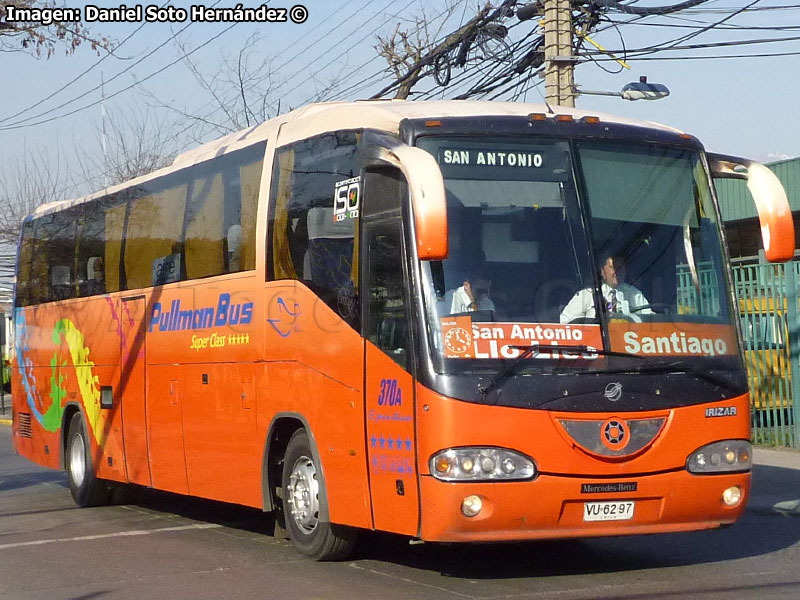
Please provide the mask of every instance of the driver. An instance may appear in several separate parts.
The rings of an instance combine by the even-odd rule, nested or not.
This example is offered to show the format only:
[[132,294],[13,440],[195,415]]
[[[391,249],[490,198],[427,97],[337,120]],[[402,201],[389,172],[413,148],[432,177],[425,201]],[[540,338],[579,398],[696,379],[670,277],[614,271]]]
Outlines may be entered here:
[[485,263],[480,263],[472,266],[469,270],[466,279],[460,287],[454,291],[450,303],[450,314],[460,313],[479,310],[484,311],[495,311],[494,302],[488,297],[491,290],[491,277]]
[[[633,286],[622,282],[624,275],[622,264],[618,257],[604,255],[599,263],[600,275],[602,282],[601,289],[607,310],[610,315],[623,315],[635,321],[640,321],[639,314],[652,314],[653,312],[649,307],[649,302],[640,290]],[[578,291],[564,308],[560,316],[560,323],[568,323],[581,318],[595,318],[595,308],[592,288],[585,288]]]

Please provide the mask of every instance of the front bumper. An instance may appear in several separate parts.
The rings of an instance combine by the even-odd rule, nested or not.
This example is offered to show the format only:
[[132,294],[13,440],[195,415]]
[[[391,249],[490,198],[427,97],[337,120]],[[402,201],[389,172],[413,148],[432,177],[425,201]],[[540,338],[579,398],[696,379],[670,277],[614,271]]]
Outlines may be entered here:
[[[643,476],[605,478],[540,474],[534,481],[491,483],[450,483],[437,480],[431,476],[421,476],[421,538],[427,541],[460,542],[525,540],[661,533],[707,529],[734,523],[744,511],[750,488],[751,473],[740,473],[696,476],[682,470]],[[636,503],[632,519],[619,521],[584,521],[584,502],[631,500]],[[636,483],[636,491],[603,493],[583,493],[582,484]],[[462,500],[471,494],[481,497],[483,508],[477,516],[467,517],[461,511]],[[722,500],[722,492],[730,486],[739,486],[742,491],[741,501],[735,506],[729,508]]]

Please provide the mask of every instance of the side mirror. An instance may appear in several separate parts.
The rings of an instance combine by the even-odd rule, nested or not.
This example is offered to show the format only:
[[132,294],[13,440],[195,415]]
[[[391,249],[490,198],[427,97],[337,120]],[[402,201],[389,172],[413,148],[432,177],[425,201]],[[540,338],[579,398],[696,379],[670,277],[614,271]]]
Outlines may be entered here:
[[388,147],[372,146],[371,151],[373,160],[386,163],[400,169],[407,182],[410,195],[416,235],[417,251],[420,260],[442,260],[448,257],[448,235],[445,187],[441,171],[434,157],[422,149],[395,142]]
[[795,234],[792,214],[786,193],[780,181],[772,171],[763,165],[746,159],[709,153],[708,158],[713,178],[729,178],[746,180],[748,188],[754,200],[759,218],[764,249],[767,260],[771,262],[784,262],[793,258],[795,249]]

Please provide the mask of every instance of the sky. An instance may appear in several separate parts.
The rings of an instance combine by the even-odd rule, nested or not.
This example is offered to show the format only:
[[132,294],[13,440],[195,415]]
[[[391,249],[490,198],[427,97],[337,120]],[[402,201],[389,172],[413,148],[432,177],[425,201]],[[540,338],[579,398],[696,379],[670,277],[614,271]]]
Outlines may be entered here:
[[[417,0],[302,0],[308,16],[304,23],[238,23],[159,22],[92,23],[90,32],[116,40],[114,55],[100,58],[86,45],[67,57],[60,47],[51,59],[37,59],[25,53],[0,53],[0,160],[8,170],[39,161],[70,181],[62,185],[65,198],[91,191],[97,180],[89,181],[89,172],[102,166],[101,110],[117,122],[131,121],[147,131],[169,132],[163,150],[172,154],[219,136],[223,129],[199,128],[186,114],[224,123],[224,115],[181,58],[187,51],[196,69],[208,82],[226,58],[235,62],[245,40],[258,35],[245,58],[250,70],[269,69],[272,88],[265,112],[270,115],[303,105],[328,86],[327,99],[346,100],[368,97],[391,80],[384,60],[375,54],[376,35],[390,35],[397,24],[411,29],[424,4]],[[633,19],[616,11],[607,15],[618,23],[601,23],[589,37],[621,58],[627,48],[629,70],[603,54],[599,63],[583,62],[576,67],[575,82],[584,90],[615,91],[642,76],[668,86],[672,94],[664,100],[629,102],[620,98],[581,95],[577,107],[668,124],[697,136],[709,150],[769,161],[800,156],[800,121],[796,108],[800,91],[800,56],[719,58],[723,56],[800,52],[800,41],[663,51],[639,58],[631,51],[696,33],[686,44],[715,44],[776,37],[800,37],[800,5],[788,0],[714,0],[668,17]],[[437,35],[447,34],[476,12],[478,0],[449,0],[455,7]],[[450,97],[457,87],[435,88],[429,78],[414,89],[434,98]],[[527,85],[535,84],[520,99],[541,103],[545,89],[537,75]],[[511,41],[534,31],[534,23],[509,20]],[[437,24],[448,0],[428,0],[423,11]],[[203,0],[205,7],[231,7],[237,4],[229,0]],[[292,0],[269,1],[269,7],[292,9]],[[663,6],[667,1],[639,0],[637,7]],[[101,7],[118,7],[120,2],[98,2]],[[66,6],[85,8],[85,4],[66,1]],[[718,25],[697,35],[698,27]],[[106,100],[101,107],[101,77]],[[189,7],[189,2],[174,2],[175,7]],[[244,6],[259,6],[258,2],[245,2]],[[733,15],[744,6],[750,10]]]

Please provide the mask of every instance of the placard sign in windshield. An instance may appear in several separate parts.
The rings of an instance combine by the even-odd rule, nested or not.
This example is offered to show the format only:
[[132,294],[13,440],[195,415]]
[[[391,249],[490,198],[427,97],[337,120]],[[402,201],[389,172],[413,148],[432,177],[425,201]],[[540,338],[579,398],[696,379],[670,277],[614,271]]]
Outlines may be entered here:
[[587,346],[587,353],[547,351],[532,356],[541,359],[564,358],[575,359],[579,358],[594,359],[599,356],[591,350],[603,347],[600,325],[575,325],[546,323],[542,324],[524,323],[473,322],[469,316],[443,317],[441,323],[445,358],[478,359],[512,359],[518,357],[522,351],[520,347],[535,345],[543,346],[554,345]]
[[738,354],[738,347],[734,328],[729,325],[689,323],[633,323],[625,321],[617,322],[613,321],[608,324],[612,350],[643,356],[657,357],[661,356],[680,357],[712,357]]
[[[473,322],[469,316],[441,318],[441,330],[445,358],[470,359],[514,359],[528,346],[567,346],[586,347],[586,351],[577,352],[557,351],[535,352],[531,358],[550,359],[577,359],[594,360],[600,356],[592,351],[603,347],[600,325],[593,324],[515,323],[485,322]],[[634,323],[626,321],[608,323],[612,351],[648,357],[710,357],[735,355],[738,351],[734,328],[728,325],[685,323]]]

